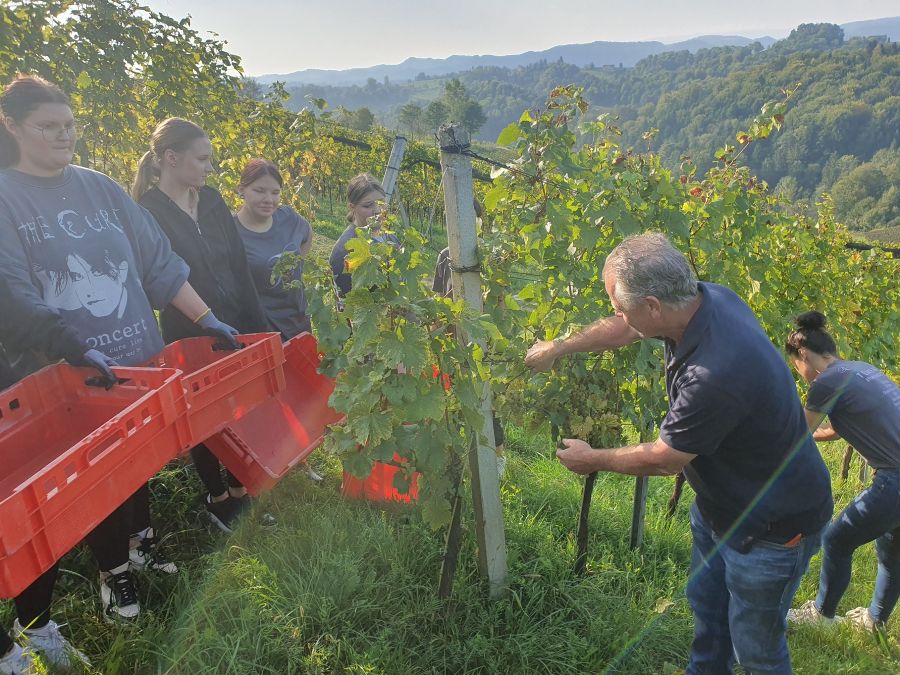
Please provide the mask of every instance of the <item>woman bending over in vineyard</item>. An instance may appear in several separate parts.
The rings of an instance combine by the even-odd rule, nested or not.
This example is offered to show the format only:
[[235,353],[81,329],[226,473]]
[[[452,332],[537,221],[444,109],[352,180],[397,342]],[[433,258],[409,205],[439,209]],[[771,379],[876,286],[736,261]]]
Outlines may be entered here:
[[[203,317],[204,332],[234,341],[229,327],[217,320],[188,282],[188,266],[173,251],[151,214],[135,205],[122,188],[106,175],[71,164],[77,136],[76,122],[66,96],[58,88],[37,77],[18,76],[0,96],[4,124],[0,127],[0,272],[8,290],[0,294],[0,314],[4,315],[2,341],[17,375],[25,375],[61,357],[74,364],[95,367],[110,384],[117,381],[109,366],[144,364],[164,347],[153,310],[171,306],[188,317]],[[101,599],[106,619],[132,619],[140,613],[138,596],[128,567],[175,573],[178,567],[163,558],[150,522],[149,492],[145,485],[88,535],[87,540],[101,568]]]
[[[238,193],[244,203],[235,215],[237,229],[243,242],[251,275],[264,312],[270,324],[281,333],[283,339],[288,340],[301,333],[311,331],[310,319],[307,313],[307,301],[302,283],[304,260],[312,247],[312,230],[309,222],[287,205],[279,205],[284,179],[275,164],[263,159],[253,159],[244,167],[238,186]],[[277,277],[276,267],[286,254],[293,268],[290,278]],[[307,474],[313,481],[322,481],[321,477],[304,462]]]
[[[869,608],[860,607],[847,612],[846,618],[856,624],[871,630],[885,625],[900,596],[900,388],[880,370],[865,362],[843,360],[837,357],[835,341],[825,329],[826,319],[820,312],[806,312],[796,319],[796,329],[787,337],[786,350],[798,372],[810,385],[805,406],[807,421],[816,441],[827,441],[845,438],[875,469],[872,484],[855,498],[828,527],[823,536],[823,559],[817,598],[790,612],[791,621],[806,623],[834,621],[838,604],[851,579],[852,555],[858,547],[875,540],[878,568],[873,596]],[[819,428],[827,415],[830,425]]]
[[[213,171],[211,142],[202,128],[190,121],[178,118],[169,118],[158,124],[150,139],[150,148],[141,158],[131,195],[155,217],[171,243],[172,249],[186,261],[190,268],[189,281],[209,303],[210,309],[241,333],[267,332],[270,327],[261,307],[247,261],[246,253],[232,214],[219,192],[205,183]],[[226,533],[230,533],[238,518],[250,506],[250,496],[237,479],[228,471],[223,482],[221,463],[204,444],[191,449],[190,453],[199,476],[208,493],[203,501],[211,521]],[[160,314],[162,333],[167,343],[203,334],[203,315],[193,319],[167,308]]]
[[382,203],[385,198],[385,193],[380,183],[371,174],[361,174],[351,179],[348,185],[348,210],[347,219],[349,224],[333,247],[329,261],[339,293],[343,296],[350,292],[352,285],[352,276],[346,265],[347,252],[346,245],[350,240],[361,236],[361,232],[367,232],[372,241],[400,245],[399,239],[391,233],[380,233],[379,228],[382,215]]

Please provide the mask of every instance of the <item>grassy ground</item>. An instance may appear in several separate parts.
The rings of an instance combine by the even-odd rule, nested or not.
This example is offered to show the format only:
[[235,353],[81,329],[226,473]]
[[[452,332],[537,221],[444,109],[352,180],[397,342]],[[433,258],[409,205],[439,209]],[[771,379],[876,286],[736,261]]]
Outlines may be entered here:
[[[279,518],[276,528],[262,528],[252,517],[230,538],[215,534],[205,525],[197,499],[200,489],[191,468],[173,465],[152,481],[157,520],[168,533],[170,550],[183,568],[178,577],[140,576],[144,612],[135,626],[110,626],[99,620],[95,568],[89,554],[79,549],[64,560],[55,616],[70,623],[65,632],[92,657],[98,673],[357,673],[676,673],[685,663],[691,636],[691,619],[683,594],[690,549],[686,494],[672,523],[661,517],[672,481],[652,478],[645,547],[637,552],[627,549],[632,479],[606,475],[598,481],[592,510],[589,573],[580,580],[569,574],[574,554],[573,530],[580,497],[580,481],[548,457],[549,440],[510,430],[510,465],[502,487],[509,550],[510,592],[506,600],[487,602],[475,568],[471,514],[467,514],[467,536],[452,600],[440,603],[435,595],[442,539],[423,525],[413,507],[380,508],[339,497],[340,469],[335,461],[319,456],[313,459],[327,479],[317,487],[300,474],[291,475],[258,505]],[[833,630],[809,628],[791,632],[790,641],[797,673],[896,673],[900,668],[899,630],[896,620],[886,641],[842,625]],[[875,573],[872,545],[858,552],[854,580],[839,610],[867,604]],[[797,596],[798,603],[814,596],[819,557]],[[843,506],[861,486],[855,476],[835,489]],[[833,446],[825,452],[835,474],[842,449]],[[2,619],[12,622],[8,606]]]

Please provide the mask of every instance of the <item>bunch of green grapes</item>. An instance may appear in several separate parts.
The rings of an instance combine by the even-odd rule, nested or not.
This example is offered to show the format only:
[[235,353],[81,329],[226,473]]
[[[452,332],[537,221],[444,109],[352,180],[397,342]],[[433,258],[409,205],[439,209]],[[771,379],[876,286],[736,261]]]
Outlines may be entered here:
[[611,370],[596,362],[596,357],[573,356],[559,362],[552,371],[509,382],[507,387],[498,387],[495,402],[503,417],[536,428],[549,423],[557,429],[561,437],[578,438],[596,447],[616,447],[622,438],[622,425],[618,402],[617,384]]

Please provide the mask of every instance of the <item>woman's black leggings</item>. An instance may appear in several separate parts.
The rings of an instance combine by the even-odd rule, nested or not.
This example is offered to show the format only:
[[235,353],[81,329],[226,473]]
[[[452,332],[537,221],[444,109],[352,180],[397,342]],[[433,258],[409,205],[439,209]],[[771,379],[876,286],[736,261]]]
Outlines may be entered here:
[[149,503],[149,488],[145,483],[135,494],[120,506],[84,538],[91,550],[101,571],[108,571],[127,563],[129,559],[130,539],[131,534],[140,532],[150,526]]
[[229,471],[225,469],[227,485],[222,476],[223,468],[218,459],[205,445],[201,444],[191,448],[190,453],[197,472],[200,479],[209,494],[213,496],[218,496],[226,492],[228,487],[235,488],[243,487],[239,480]]
[[[58,574],[58,563],[56,563],[16,597],[14,601],[20,625],[24,628],[40,628],[46,625],[50,619],[50,609],[54,587]],[[0,657],[12,648],[12,640],[6,631],[0,630]]]

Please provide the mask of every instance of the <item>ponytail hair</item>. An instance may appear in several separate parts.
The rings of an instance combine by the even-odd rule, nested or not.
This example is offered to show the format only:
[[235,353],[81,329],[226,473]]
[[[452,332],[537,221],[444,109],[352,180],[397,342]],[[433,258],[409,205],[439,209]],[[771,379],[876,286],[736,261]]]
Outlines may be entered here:
[[29,114],[44,103],[71,105],[68,97],[55,85],[38,76],[19,73],[5,88],[0,96],[0,168],[8,168],[18,163],[20,156],[19,146],[15,138],[1,121],[3,117],[11,119],[17,124],[22,124]]
[[186,119],[174,117],[162,121],[156,127],[150,138],[150,148],[140,159],[130,195],[138,202],[159,178],[160,174],[160,163],[166,151],[182,152],[186,150],[192,142],[200,138],[206,138],[207,134],[200,126]]
[[795,329],[789,336],[786,342],[786,352],[793,357],[800,356],[800,350],[804,348],[819,355],[836,355],[836,345],[834,339],[825,329],[827,321],[825,315],[817,311],[809,311],[795,318]]
[[348,185],[347,194],[348,205],[349,207],[347,217],[348,222],[353,223],[353,217],[352,208],[358,204],[365,196],[371,192],[379,192],[384,198],[385,192],[381,184],[375,177],[368,173],[362,173],[351,179]]

